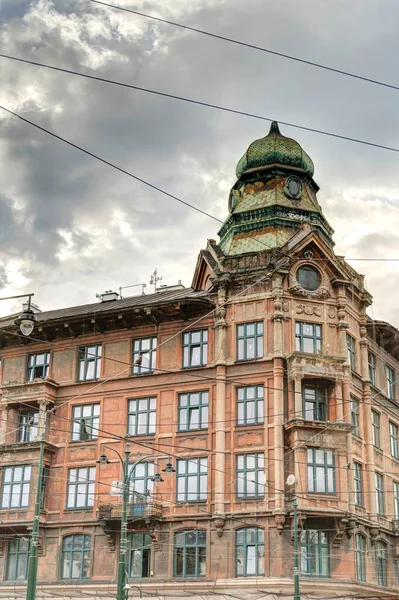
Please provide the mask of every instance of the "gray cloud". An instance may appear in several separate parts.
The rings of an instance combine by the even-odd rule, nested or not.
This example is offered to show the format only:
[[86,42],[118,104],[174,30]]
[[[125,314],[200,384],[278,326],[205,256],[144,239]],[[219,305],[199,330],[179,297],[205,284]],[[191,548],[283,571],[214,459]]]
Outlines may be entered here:
[[[0,254],[11,286],[29,286],[42,308],[92,301],[96,292],[147,280],[156,266],[169,284],[181,279],[189,285],[198,250],[218,231],[217,223],[198,214],[20,122],[0,116],[0,153],[2,160],[0,211]],[[4,52],[168,92],[398,147],[399,139],[396,92],[247,49],[78,0],[60,3],[43,0],[3,2],[0,40]],[[234,166],[250,142],[269,131],[266,123],[1,60],[3,102],[36,122],[222,219],[226,216],[228,188],[234,183]],[[135,3],[136,8],[232,37],[390,82],[399,46],[393,19],[380,19],[381,11],[391,14],[399,12],[394,1],[354,3],[312,0],[299,10],[296,0],[279,1],[198,0],[193,2],[155,0]],[[282,126],[282,132],[297,139],[314,159],[321,206],[336,232],[337,252],[356,258],[369,254],[399,256],[397,230],[399,187],[395,181],[399,155]],[[397,319],[388,301],[376,276],[375,263],[352,263],[365,275],[380,311]],[[397,266],[378,265],[379,278]],[[12,275],[16,267],[23,281]]]

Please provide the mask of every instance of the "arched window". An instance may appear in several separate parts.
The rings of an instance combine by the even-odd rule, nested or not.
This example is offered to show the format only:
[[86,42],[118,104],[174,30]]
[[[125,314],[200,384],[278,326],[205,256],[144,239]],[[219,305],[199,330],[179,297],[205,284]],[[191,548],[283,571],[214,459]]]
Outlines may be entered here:
[[260,528],[255,527],[251,528],[243,528],[236,531],[236,576],[251,576],[264,575],[264,530]]
[[387,586],[387,546],[385,542],[381,541],[377,541],[375,545],[376,558],[377,574],[378,584],[383,586]]
[[87,579],[89,575],[91,540],[90,536],[79,534],[64,537],[62,547],[62,558],[61,579]]
[[356,576],[357,580],[362,581],[366,581],[366,538],[361,534],[357,534],[355,538],[355,545],[356,567]]
[[174,540],[174,573],[176,577],[200,577],[206,575],[206,531],[194,530],[188,530],[175,533]]

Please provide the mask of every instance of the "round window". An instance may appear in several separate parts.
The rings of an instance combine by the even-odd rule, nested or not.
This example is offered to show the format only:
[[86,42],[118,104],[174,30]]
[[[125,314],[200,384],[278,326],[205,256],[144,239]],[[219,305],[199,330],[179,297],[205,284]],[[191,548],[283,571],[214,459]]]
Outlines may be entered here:
[[315,291],[320,287],[321,283],[321,277],[320,273],[317,269],[310,265],[306,265],[298,268],[296,275],[297,281],[303,289],[310,291]]
[[291,198],[296,199],[300,197],[302,192],[302,184],[299,178],[294,176],[291,176],[286,179],[284,190],[286,195]]

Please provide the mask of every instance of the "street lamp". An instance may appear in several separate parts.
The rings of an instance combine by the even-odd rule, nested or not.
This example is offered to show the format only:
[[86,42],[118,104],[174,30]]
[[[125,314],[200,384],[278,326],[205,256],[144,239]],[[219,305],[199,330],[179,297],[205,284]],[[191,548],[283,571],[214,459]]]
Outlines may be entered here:
[[[298,541],[298,531],[297,502],[297,498],[294,494],[293,502],[294,514],[294,600],[301,600],[300,594],[299,575],[299,564]],[[291,474],[287,478],[286,484],[293,488],[295,494],[295,490],[296,479],[295,475]]]
[[[127,561],[126,562],[127,548],[127,508],[129,496],[129,486],[131,478],[135,471],[137,465],[150,458],[155,458],[164,457],[164,454],[157,454],[159,455],[149,454],[144,456],[135,461],[129,468],[130,446],[128,441],[125,446],[125,459],[121,455],[116,449],[111,446],[103,445],[102,453],[97,462],[101,466],[106,466],[110,462],[103,449],[107,448],[115,452],[118,456],[122,465],[123,473],[122,502],[121,524],[120,547],[117,580],[117,600],[125,600],[125,593],[128,593],[130,588],[127,580],[128,576],[126,569]],[[158,473],[154,475],[153,480],[155,483],[163,480],[160,474]],[[166,472],[176,472],[171,464],[169,459],[170,466]],[[141,598],[141,590],[138,588],[140,593]]]
[[41,437],[40,446],[40,450],[36,490],[36,495],[34,511],[34,517],[31,538],[31,545],[28,564],[26,600],[35,600],[36,594],[37,571],[38,567],[38,549],[39,533],[40,509],[42,488],[43,470],[44,449],[45,441],[45,433],[43,432]]
[[28,304],[26,308],[22,311],[14,322],[20,329],[21,333],[25,336],[29,336],[32,332],[34,328],[37,318],[35,314],[31,308],[31,297],[35,294],[23,294],[0,298],[0,300],[7,300],[28,297]]

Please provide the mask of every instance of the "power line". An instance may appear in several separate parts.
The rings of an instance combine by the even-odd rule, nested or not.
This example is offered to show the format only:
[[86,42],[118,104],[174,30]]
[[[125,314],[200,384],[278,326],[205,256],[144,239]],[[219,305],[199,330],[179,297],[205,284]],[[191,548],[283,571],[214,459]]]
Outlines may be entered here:
[[0,53],[0,57],[23,63],[46,68],[52,70],[85,78],[147,93],[205,107],[255,119],[271,122],[276,120],[281,124],[285,126],[307,131],[321,135],[327,136],[394,152],[399,152],[399,148],[392,147],[330,132],[268,117],[219,105],[159,91],[122,82],[97,76],[87,74],[47,64],[20,58]]
[[137,15],[149,19],[177,27],[233,44],[245,47],[254,50],[259,51],[307,65],[338,74],[395,90],[399,90],[399,86],[377,80],[350,72],[335,68],[319,63],[305,59],[252,44],[239,40],[204,30],[173,21],[147,14],[131,9],[108,3],[98,0],[88,0],[96,4]]

